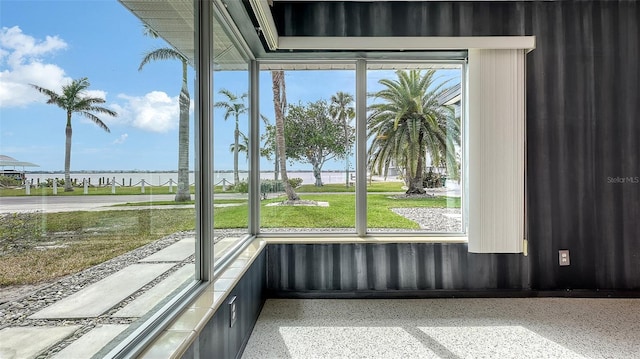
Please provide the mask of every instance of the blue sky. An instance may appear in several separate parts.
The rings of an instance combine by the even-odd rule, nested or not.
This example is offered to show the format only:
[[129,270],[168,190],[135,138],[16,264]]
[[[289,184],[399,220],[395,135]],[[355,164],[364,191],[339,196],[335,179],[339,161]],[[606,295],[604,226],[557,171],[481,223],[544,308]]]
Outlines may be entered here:
[[[74,116],[71,170],[175,170],[177,165],[178,94],[181,86],[181,64],[176,61],[161,61],[148,64],[141,72],[137,69],[144,52],[167,45],[162,40],[145,37],[139,20],[115,0],[51,1],[13,1],[1,0],[0,5],[0,154],[39,164],[42,171],[61,171],[64,165],[65,115],[63,110],[45,103],[46,99],[30,87],[30,83],[57,91],[72,79],[89,77],[91,94],[105,98],[106,106],[118,112],[118,118],[101,117],[110,129],[110,134],[80,116]],[[351,71],[322,72],[318,71],[287,72],[287,95],[290,103],[304,102],[327,99],[337,91],[355,92],[355,74]],[[214,113],[215,128],[214,145],[215,169],[233,169],[233,158],[228,146],[233,142],[233,123],[223,121],[221,111],[217,109]],[[245,71],[214,74],[214,92],[224,87],[238,94],[247,92],[248,79]],[[266,72],[261,74],[261,113],[273,120],[273,111],[270,74]],[[293,164],[290,169],[311,169],[308,164]],[[270,170],[273,165],[266,160],[261,161],[262,170]],[[373,90],[379,73],[371,76],[369,90]],[[330,162],[325,169],[341,169],[342,165]],[[193,73],[190,69],[189,77],[191,94],[193,100]],[[240,154],[240,168],[246,168],[245,156]],[[241,130],[247,134],[246,118],[242,120]],[[221,100],[216,94],[214,101]]]

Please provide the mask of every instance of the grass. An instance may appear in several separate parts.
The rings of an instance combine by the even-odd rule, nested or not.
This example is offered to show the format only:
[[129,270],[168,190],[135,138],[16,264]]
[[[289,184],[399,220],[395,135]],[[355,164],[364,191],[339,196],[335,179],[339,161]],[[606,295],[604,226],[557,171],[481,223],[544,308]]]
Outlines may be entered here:
[[[262,205],[260,211],[262,228],[353,228],[355,224],[355,194],[306,194],[301,196],[303,200],[315,200],[329,203],[329,207],[293,206],[267,206],[267,204],[282,201],[284,197],[262,201]],[[418,224],[392,212],[390,208],[427,207],[460,207],[460,199],[446,197],[393,199],[384,194],[369,194],[367,198],[368,202],[367,208],[368,226],[374,228],[390,228],[419,229]],[[247,215],[248,210],[246,205],[214,209],[214,228],[246,228],[248,224]]]
[[[77,272],[125,253],[175,232],[194,229],[195,209],[154,209],[152,210],[89,212],[67,212],[43,214],[39,213],[32,213],[4,216],[0,222],[1,253],[0,257],[0,286],[23,284],[33,284],[54,279]],[[16,225],[26,229],[20,233],[15,233]]]
[[[90,211],[50,213],[29,213],[0,216],[0,286],[37,283],[54,279],[83,270],[178,231],[193,230],[195,226],[195,208],[162,208],[162,204],[176,204],[172,201],[131,203],[126,205],[150,207],[145,209],[120,210],[96,212]],[[267,204],[282,201],[284,197],[261,201],[261,228],[355,228],[355,195],[350,193],[326,194],[302,194],[302,199],[328,202],[330,207],[284,206],[267,206]],[[460,199],[443,197],[427,198],[408,198],[394,199],[385,194],[374,193],[367,196],[368,228],[381,228],[419,229],[417,224],[391,211],[390,208],[409,207],[460,207]],[[238,206],[214,208],[214,225],[215,229],[248,228],[248,205],[246,200],[216,200],[215,203],[239,203]]]
[[[179,205],[194,205],[196,201],[192,200],[190,201],[179,202],[171,201],[159,201],[137,202],[130,202],[122,204],[117,204],[112,207],[143,206],[156,206]],[[247,203],[247,199],[214,199],[214,204],[238,204]]]
[[[355,186],[352,185],[347,188],[344,183],[336,184],[326,184],[320,187],[317,187],[311,184],[302,185],[296,189],[297,192],[302,193],[307,193],[336,192],[334,193],[343,192],[355,192]],[[402,188],[404,184],[401,182],[372,182],[367,184],[367,192],[405,192]]]
[[[309,184],[300,186],[296,191],[302,193],[326,193],[355,192],[355,186],[346,187],[345,184],[326,184],[320,187]],[[174,192],[170,192],[168,186],[145,186],[145,193],[141,193],[141,187],[123,187],[117,186],[115,195],[168,194],[175,194],[176,186],[172,187]],[[403,182],[372,182],[367,184],[367,192],[403,192]],[[24,188],[20,189],[12,188],[0,188],[0,197],[4,197],[27,196]],[[33,187],[30,192],[30,196],[54,196],[52,187]],[[112,195],[111,186],[104,187],[89,187],[87,195]],[[84,195],[84,189],[81,187],[77,187],[71,192],[65,192],[62,186],[59,186],[56,196],[80,196]],[[222,186],[214,186],[214,193],[239,193],[231,189],[223,190]],[[191,195],[195,193],[195,187],[191,186],[190,191]]]

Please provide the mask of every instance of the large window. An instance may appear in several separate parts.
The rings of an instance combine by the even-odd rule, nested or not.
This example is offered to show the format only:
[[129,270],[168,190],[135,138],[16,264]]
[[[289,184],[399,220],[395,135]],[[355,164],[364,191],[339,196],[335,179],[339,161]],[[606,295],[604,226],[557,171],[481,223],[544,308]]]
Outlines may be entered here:
[[355,233],[355,225],[355,64],[316,63],[312,64],[262,64],[260,76],[261,148],[260,228],[262,233],[315,233],[330,232]]
[[[2,170],[18,172],[17,176],[1,176],[0,263],[0,284],[3,293],[15,295],[3,298],[2,338],[29,338],[18,348],[25,357],[58,353],[62,357],[91,357],[114,339],[119,342],[187,286],[194,283],[195,224],[194,195],[194,125],[191,101],[194,97],[193,54],[184,49],[193,49],[193,2],[186,1],[170,15],[179,32],[170,34],[158,32],[158,22],[149,21],[147,27],[118,2],[73,2],[63,1],[41,2],[3,1],[0,35],[0,107],[2,122],[0,148]],[[153,2],[123,2],[137,11],[155,11]],[[42,334],[47,340],[33,340]]]
[[[415,63],[411,64],[369,63],[367,70],[367,87],[359,90],[366,93],[366,116],[356,120],[355,63],[312,62],[308,63],[263,63],[260,79],[261,147],[260,229],[262,234],[273,233],[289,234],[333,232],[355,233],[358,210],[366,216],[365,232],[378,234],[385,233],[463,234],[467,231],[463,218],[464,158],[463,123],[463,66],[455,63],[443,64]],[[366,151],[360,158],[356,154],[356,126],[364,128],[365,136],[359,140],[365,143]],[[282,121],[280,144],[285,154],[284,159],[279,159],[277,118],[280,114]],[[360,192],[366,195],[366,206],[355,208],[359,184]],[[282,180],[283,174],[288,176],[289,189]],[[366,164],[357,171],[357,162]],[[358,177],[366,180],[359,183]]]
[[213,125],[212,129],[213,147],[213,168],[212,177],[214,189],[213,204],[214,263],[230,251],[240,240],[248,235],[249,215],[249,194],[250,178],[252,174],[249,161],[250,149],[250,123],[249,72],[247,59],[229,34],[229,30],[219,18],[214,17],[213,60]]
[[461,64],[407,64],[369,63],[367,74],[367,206],[367,222],[369,230],[376,233],[392,231],[434,233],[462,233],[466,231],[463,219],[463,189],[465,185],[463,173],[464,151],[462,110],[463,98],[462,80],[463,73]]

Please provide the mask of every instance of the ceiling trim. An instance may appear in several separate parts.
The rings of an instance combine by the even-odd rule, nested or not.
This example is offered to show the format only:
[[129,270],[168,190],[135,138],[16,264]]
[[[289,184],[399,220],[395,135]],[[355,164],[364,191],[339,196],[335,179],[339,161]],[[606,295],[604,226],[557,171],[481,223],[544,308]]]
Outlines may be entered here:
[[262,33],[267,44],[270,50],[274,51],[278,49],[279,37],[277,29],[272,14],[269,2],[268,0],[249,0],[251,6],[258,22],[259,26],[258,30]]
[[449,50],[472,49],[525,49],[530,50],[535,49],[535,36],[514,36],[462,37],[349,37],[279,36],[278,48],[285,50],[340,50],[363,51],[404,51],[427,50]]

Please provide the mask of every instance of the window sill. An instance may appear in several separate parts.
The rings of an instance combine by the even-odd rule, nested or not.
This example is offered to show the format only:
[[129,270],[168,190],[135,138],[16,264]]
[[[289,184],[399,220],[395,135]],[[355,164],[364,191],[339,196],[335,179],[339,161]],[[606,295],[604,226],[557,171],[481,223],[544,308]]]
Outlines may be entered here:
[[295,236],[290,237],[284,236],[272,237],[268,236],[258,236],[268,244],[322,244],[351,243],[376,244],[391,243],[468,243],[468,239],[466,235],[439,236],[421,236],[409,235],[405,236],[369,235],[362,237],[345,235],[339,236],[329,236],[331,237],[310,235],[308,236]]
[[180,358],[188,349],[206,325],[212,318],[229,294],[265,247],[266,241],[258,239],[255,239],[225,268],[221,275],[203,289],[196,297],[151,344],[141,354],[140,358]]

